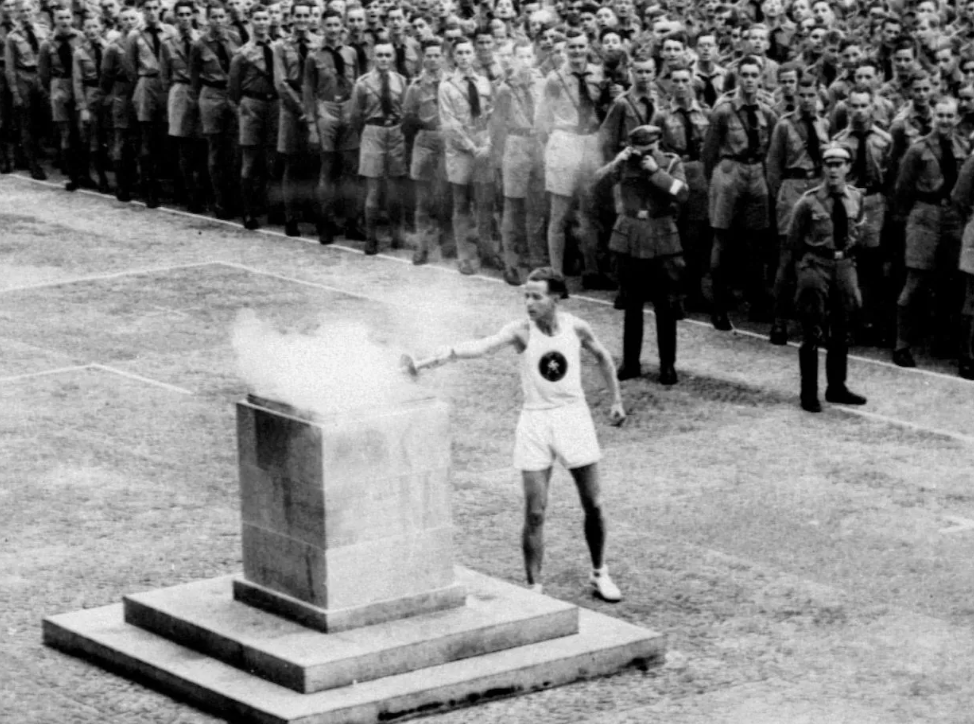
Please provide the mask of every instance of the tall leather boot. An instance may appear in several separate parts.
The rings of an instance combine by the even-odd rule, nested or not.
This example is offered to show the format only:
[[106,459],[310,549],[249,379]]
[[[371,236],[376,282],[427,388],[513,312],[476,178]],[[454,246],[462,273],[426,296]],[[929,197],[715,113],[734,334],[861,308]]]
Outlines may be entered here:
[[105,194],[110,193],[110,186],[107,175],[108,165],[107,153],[102,149],[98,149],[94,155],[96,173],[98,177],[98,184],[97,188],[99,192]]
[[665,385],[675,385],[678,381],[675,366],[677,346],[677,320],[673,314],[657,311],[656,316],[657,341],[660,364],[659,383]]
[[126,202],[131,201],[131,179],[128,172],[127,163],[123,160],[113,161],[113,163],[116,179],[116,189],[115,193],[116,199],[122,202]]
[[64,186],[66,191],[75,191],[80,187],[78,163],[79,161],[77,149],[71,148],[66,149],[61,149],[62,165],[62,170],[67,179]]
[[9,174],[14,170],[15,160],[15,148],[14,144],[5,141],[0,148],[0,174]]
[[828,402],[838,404],[863,405],[867,402],[866,398],[852,392],[846,388],[848,348],[844,345],[830,343],[826,357],[826,366],[827,386],[825,398]]
[[139,162],[142,190],[146,207],[149,208],[158,208],[160,205],[158,182],[155,176],[155,168],[153,158],[148,155],[140,156]]
[[256,196],[256,180],[253,178],[241,178],[241,192],[243,217],[244,227],[249,230],[256,230],[260,227],[256,216],[255,200]]
[[366,241],[364,251],[365,255],[376,255],[379,250],[379,242],[378,242],[376,217],[378,213],[377,209],[372,210],[366,209],[366,227],[365,231]]
[[961,322],[959,363],[958,369],[960,376],[965,379],[974,380],[974,316],[970,315],[962,315]]
[[623,346],[623,363],[617,371],[617,379],[622,380],[636,378],[641,376],[640,358],[642,347],[644,327],[643,306],[641,302],[635,301],[631,298],[627,298],[628,303],[624,313]]
[[800,395],[801,406],[805,411],[816,413],[822,410],[818,395],[818,353],[816,347],[803,344],[799,349],[800,376],[801,380]]

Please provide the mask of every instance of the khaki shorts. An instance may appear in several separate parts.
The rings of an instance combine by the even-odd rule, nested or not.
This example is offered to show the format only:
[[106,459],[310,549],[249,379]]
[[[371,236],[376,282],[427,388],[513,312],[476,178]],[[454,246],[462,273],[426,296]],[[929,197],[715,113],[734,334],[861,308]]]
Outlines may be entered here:
[[501,167],[504,198],[522,199],[528,196],[532,178],[541,174],[543,166],[542,155],[542,150],[536,136],[512,136],[508,135],[506,140]]
[[360,145],[360,138],[350,123],[350,112],[351,106],[349,101],[339,103],[319,101],[317,105],[318,113],[316,122],[320,141],[320,151],[327,153],[339,152],[358,149]]
[[364,177],[371,178],[401,177],[406,175],[405,146],[405,140],[400,126],[382,126],[366,125],[362,131],[359,164],[359,174]]
[[433,181],[444,178],[446,173],[445,168],[444,141],[441,131],[430,130],[420,130],[415,137],[410,168],[410,178],[416,181]]
[[236,117],[229,99],[229,95],[227,90],[203,87],[199,97],[199,109],[203,134],[207,136],[225,134],[236,131]]
[[516,429],[513,464],[516,469],[524,471],[540,471],[550,469],[556,460],[560,462],[569,470],[594,464],[602,458],[591,414],[586,403],[581,402],[554,408],[537,410],[522,410]]
[[820,179],[783,179],[776,198],[776,214],[777,232],[779,236],[787,235],[790,226],[794,208],[798,200],[804,193],[820,183]]
[[160,76],[146,76],[138,78],[132,98],[132,102],[138,121],[144,123],[163,123],[167,121],[168,107],[168,97]]
[[280,110],[280,101],[275,99],[267,101],[248,97],[242,97],[238,107],[239,131],[239,146],[244,147],[263,146],[269,148],[276,148],[278,140],[278,129]]
[[881,194],[876,193],[863,197],[864,219],[859,234],[859,243],[866,248],[876,248],[880,247],[881,234],[885,219],[885,212],[886,208],[885,197]]
[[954,209],[918,201],[911,209],[906,223],[905,240],[905,264],[907,268],[923,270],[941,269],[946,270],[956,270],[961,248],[962,222]]
[[601,166],[601,147],[598,134],[591,134],[582,136],[564,131],[556,130],[550,136],[544,153],[545,175],[545,190],[550,193],[571,197],[584,186],[593,182],[595,173]]
[[74,106],[72,80],[70,79],[56,78],[51,81],[50,92],[50,100],[52,117],[51,120],[56,123],[74,123]]
[[764,167],[762,163],[746,164],[730,159],[722,159],[713,172],[709,192],[709,214],[712,228],[720,230],[726,230],[738,226],[746,230],[756,231],[765,230],[769,225],[769,193],[764,173]]
[[171,87],[168,98],[168,110],[169,136],[179,138],[191,138],[198,137],[200,133],[200,126],[198,102],[189,84],[179,83]]

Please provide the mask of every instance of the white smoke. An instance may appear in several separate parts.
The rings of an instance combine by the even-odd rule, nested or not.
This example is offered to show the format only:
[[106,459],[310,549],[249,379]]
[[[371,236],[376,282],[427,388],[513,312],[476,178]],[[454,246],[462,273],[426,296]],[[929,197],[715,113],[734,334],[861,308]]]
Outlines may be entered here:
[[391,403],[418,395],[417,387],[399,369],[399,352],[373,340],[369,330],[365,325],[349,322],[323,323],[312,333],[281,331],[268,322],[260,320],[253,310],[244,310],[238,316],[232,331],[232,343],[236,353],[239,373],[254,394],[287,404],[301,410],[324,416],[331,412]]

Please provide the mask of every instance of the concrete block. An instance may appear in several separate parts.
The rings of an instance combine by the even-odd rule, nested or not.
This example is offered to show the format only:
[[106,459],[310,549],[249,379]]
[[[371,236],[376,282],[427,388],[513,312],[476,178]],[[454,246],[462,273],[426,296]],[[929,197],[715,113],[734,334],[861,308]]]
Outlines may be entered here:
[[574,634],[579,630],[577,607],[459,567],[456,576],[460,587],[467,589],[466,605],[327,635],[245,605],[231,596],[232,575],[125,597],[125,621],[283,686],[306,693],[372,680],[482,654]]
[[267,529],[244,523],[242,529],[242,542],[244,575],[250,580],[264,587],[284,593],[316,606],[327,607],[328,602],[326,553],[324,549]]
[[579,609],[579,633],[467,658],[369,681],[304,695],[265,680],[125,622],[121,604],[54,616],[43,620],[44,642],[48,645],[95,662],[235,722],[263,724],[372,724],[418,714],[431,714],[492,699],[560,685],[583,678],[609,674],[630,666],[647,667],[660,663],[664,650],[664,636],[586,609]]
[[241,509],[241,516],[243,524],[249,524],[299,540],[316,547],[325,548],[329,543],[329,538],[326,534],[326,516],[323,486],[319,483],[311,483],[277,474],[248,463],[240,463],[239,470]]

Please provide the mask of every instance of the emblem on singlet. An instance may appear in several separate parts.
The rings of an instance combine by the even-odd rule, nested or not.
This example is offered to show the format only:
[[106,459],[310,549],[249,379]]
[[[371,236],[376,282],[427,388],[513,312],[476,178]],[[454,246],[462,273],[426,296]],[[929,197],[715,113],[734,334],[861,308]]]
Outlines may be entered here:
[[551,382],[556,382],[560,380],[565,376],[568,367],[568,363],[564,355],[557,351],[552,351],[545,354],[540,358],[538,368],[540,375],[545,379]]

